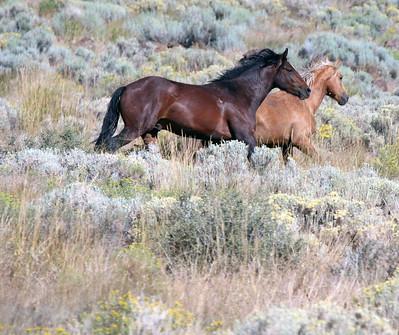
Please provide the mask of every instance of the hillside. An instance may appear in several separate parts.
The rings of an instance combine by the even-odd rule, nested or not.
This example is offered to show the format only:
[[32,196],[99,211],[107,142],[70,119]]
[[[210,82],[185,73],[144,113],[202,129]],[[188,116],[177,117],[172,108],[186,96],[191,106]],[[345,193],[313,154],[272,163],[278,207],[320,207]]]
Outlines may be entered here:
[[[399,225],[399,1],[320,0],[223,0],[211,1],[189,0],[86,0],[0,0],[0,334],[246,334],[396,334],[399,327]],[[279,148],[256,147],[253,167],[247,162],[245,144],[234,141],[202,148],[195,140],[161,132],[158,145],[145,152],[141,138],[116,154],[95,153],[92,142],[98,136],[111,94],[119,86],[152,74],[187,83],[204,84],[232,66],[249,50],[268,47],[278,52],[289,49],[288,60],[302,72],[313,58],[322,56],[343,62],[340,68],[350,101],[342,107],[327,96],[317,113],[317,133],[314,139],[322,157],[317,161],[297,151],[292,159],[284,166]]]

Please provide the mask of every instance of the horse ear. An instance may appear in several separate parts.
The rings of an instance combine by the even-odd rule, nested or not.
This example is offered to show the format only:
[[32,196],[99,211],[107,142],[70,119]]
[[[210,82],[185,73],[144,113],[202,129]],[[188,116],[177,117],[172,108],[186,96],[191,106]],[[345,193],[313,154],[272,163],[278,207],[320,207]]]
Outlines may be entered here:
[[288,50],[288,48],[286,48],[282,55],[282,60],[287,60]]
[[339,68],[342,64],[342,61],[340,60],[336,60],[334,64],[335,66],[335,67]]

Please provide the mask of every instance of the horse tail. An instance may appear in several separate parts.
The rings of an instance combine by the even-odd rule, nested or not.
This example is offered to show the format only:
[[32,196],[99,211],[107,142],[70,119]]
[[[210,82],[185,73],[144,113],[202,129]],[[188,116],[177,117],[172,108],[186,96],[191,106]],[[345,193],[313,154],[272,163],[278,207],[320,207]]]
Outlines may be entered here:
[[107,149],[109,141],[112,137],[116,130],[120,114],[119,105],[121,97],[126,87],[122,86],[115,90],[108,105],[107,111],[103,121],[102,128],[99,136],[95,142],[95,149],[96,151],[100,150],[104,148]]

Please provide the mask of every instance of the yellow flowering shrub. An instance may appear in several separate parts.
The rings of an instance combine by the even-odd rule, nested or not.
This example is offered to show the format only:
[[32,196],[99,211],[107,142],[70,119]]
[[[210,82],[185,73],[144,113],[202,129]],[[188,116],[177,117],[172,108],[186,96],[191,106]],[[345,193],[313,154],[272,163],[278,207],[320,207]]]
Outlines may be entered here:
[[68,332],[68,331],[61,327],[54,328],[44,327],[31,327],[33,328],[28,328],[25,330],[25,334],[28,335],[69,335],[72,334]]
[[206,331],[211,334],[217,332],[222,329],[223,325],[223,321],[219,320],[214,320],[206,327]]
[[359,303],[366,306],[371,309],[376,310],[377,314],[391,321],[396,330],[399,326],[399,272],[397,269],[393,277],[381,283],[376,284],[371,286],[364,289],[363,294]]
[[155,332],[158,334],[181,334],[192,325],[194,318],[191,313],[183,309],[181,303],[177,302],[172,308],[168,308],[162,303],[158,301],[145,298],[140,298],[135,296],[130,292],[123,294],[117,291],[112,291],[108,300],[100,303],[97,311],[88,317],[91,322],[91,333],[101,335],[140,334],[152,334]]
[[19,206],[19,202],[13,194],[12,196],[12,194],[0,191],[0,208],[4,207],[6,208],[17,209]]
[[18,39],[22,36],[18,33],[12,32],[8,32],[0,34],[0,49],[6,48],[9,42],[13,39]]
[[318,136],[322,139],[328,139],[332,138],[333,134],[333,126],[329,124],[323,124],[319,127],[318,132]]
[[399,138],[396,143],[392,144],[386,145],[382,147],[377,158],[375,159],[374,164],[375,166],[380,172],[382,174],[389,177],[394,177],[399,176]]
[[281,193],[271,194],[268,199],[268,203],[271,208],[271,215],[274,220],[283,224],[292,224],[303,218],[307,222],[319,223],[319,221],[322,221],[323,225],[328,226],[334,225],[344,219],[349,219],[354,217],[359,211],[363,207],[363,203],[355,201],[349,201],[343,198],[335,192],[332,192],[324,197],[316,198],[311,198]]

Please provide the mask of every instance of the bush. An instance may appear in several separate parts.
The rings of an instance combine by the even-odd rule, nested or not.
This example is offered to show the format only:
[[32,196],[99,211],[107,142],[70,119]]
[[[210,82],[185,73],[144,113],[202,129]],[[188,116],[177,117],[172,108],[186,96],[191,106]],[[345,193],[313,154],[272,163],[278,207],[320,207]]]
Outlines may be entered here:
[[241,9],[233,9],[229,7],[219,7],[219,9],[191,6],[186,9],[179,21],[165,15],[155,15],[151,12],[140,14],[133,23],[129,24],[129,30],[136,34],[140,41],[152,41],[170,45],[179,44],[187,48],[196,45],[210,46],[221,50],[239,48],[243,47],[242,35],[246,28],[252,21],[249,10]]
[[39,19],[32,10],[22,5],[17,3],[18,4],[2,6],[0,9],[0,33],[9,32],[17,32],[23,34],[29,31],[35,27],[40,21]]
[[23,68],[23,67],[36,66],[46,67],[48,61],[46,55],[47,52],[54,42],[54,34],[50,31],[46,29],[38,27],[31,30],[23,35],[17,34],[8,35],[3,43],[3,47],[0,51],[0,72],[14,71]]
[[398,137],[399,121],[399,110],[396,106],[399,100],[397,97],[386,94],[380,94],[378,98],[371,99],[366,97],[352,96],[349,101],[345,106],[337,106],[335,102],[326,101],[320,108],[316,116],[318,124],[329,124],[332,128],[332,138],[325,140],[326,143],[330,143],[332,148],[343,147],[355,143],[362,143],[372,152],[376,153],[385,145],[390,144]]
[[363,294],[359,299],[361,304],[366,306],[370,309],[376,312],[379,316],[384,318],[390,321],[391,324],[396,330],[399,325],[399,307],[398,303],[399,295],[399,279],[398,272],[396,272],[393,277],[383,282],[366,288]]
[[124,178],[117,180],[108,179],[105,183],[100,186],[102,190],[107,196],[115,198],[125,198],[127,199],[132,198],[136,195],[141,191],[147,192],[150,191],[138,183],[135,179],[139,176],[143,176],[144,172],[141,166],[139,165],[135,167],[132,164],[131,173],[131,177],[128,178]]
[[80,22],[78,14],[74,14],[73,12],[69,12],[65,9],[55,15],[52,22],[52,26],[56,34],[68,40],[72,41],[82,37],[85,28],[83,24]]
[[47,54],[48,56],[49,61],[51,65],[56,65],[64,62],[71,57],[72,57],[72,53],[71,50],[65,47],[53,45],[49,49]]
[[55,15],[52,21],[53,28],[57,34],[69,40],[75,40],[85,36],[94,36],[98,38],[105,38],[108,23],[125,18],[126,14],[126,9],[123,7],[115,4],[96,2],[79,2],[77,3],[68,5]]
[[329,32],[322,32],[310,34],[305,41],[301,54],[305,57],[312,57],[318,54],[326,55],[332,60],[341,60],[347,66],[357,70],[361,70],[396,79],[398,74],[397,71],[399,64],[392,56],[387,49],[378,46],[372,42],[365,42],[361,40],[350,40],[343,36]]
[[40,28],[36,28],[32,30],[31,30],[25,34],[23,38],[27,46],[36,49],[39,53],[43,53],[48,51],[54,41],[54,35],[51,30]]
[[9,104],[5,99],[1,98],[0,99],[0,130],[4,136],[2,136],[2,140],[5,141],[4,137],[12,136],[11,132],[16,130],[18,127],[17,111],[9,105]]
[[219,192],[208,193],[201,197],[182,195],[177,198],[172,197],[156,198],[147,203],[144,209],[144,213],[140,215],[150,245],[167,259],[173,262],[191,262],[202,264],[215,261],[221,264],[228,264],[237,266],[243,261],[247,262],[256,261],[268,263],[276,256],[291,261],[297,259],[303,243],[302,239],[296,235],[289,216],[274,216],[270,208],[263,199],[248,199],[234,189],[227,189]]
[[43,129],[39,134],[34,140],[34,145],[39,148],[50,148],[64,150],[68,150],[76,148],[87,148],[88,144],[90,141],[84,123],[72,117],[68,117],[66,118],[62,118],[56,122],[49,120],[42,125]]
[[331,137],[327,138],[323,138],[325,142],[334,143],[333,147],[338,147],[336,146],[342,145],[346,146],[351,144],[358,143],[363,141],[363,133],[361,129],[357,126],[354,120],[333,107],[329,107],[325,108],[321,107],[318,112],[318,116],[321,124],[329,125],[331,128]]
[[39,15],[44,16],[51,15],[58,11],[59,9],[63,7],[63,2],[60,0],[41,0],[39,4]]
[[377,158],[375,162],[375,166],[379,171],[383,175],[389,177],[399,177],[399,140],[394,144],[386,145],[381,149]]
[[174,307],[168,308],[158,301],[136,297],[130,293],[122,294],[118,292],[111,292],[110,296],[108,300],[99,304],[97,311],[92,313],[84,319],[82,325],[84,330],[88,333],[116,335],[123,334],[157,334],[172,335],[183,334],[187,332],[193,322],[193,317],[191,313],[184,310],[178,302]]
[[392,23],[392,22],[385,12],[379,9],[376,3],[365,1],[363,2],[355,3],[351,6],[350,11],[339,11],[332,8],[328,8],[321,13],[320,17],[320,21],[328,24],[330,29],[336,30],[340,32],[349,33],[361,38],[367,38],[371,36],[374,38],[381,36],[388,28]]
[[390,335],[395,333],[388,323],[374,313],[365,309],[358,308],[350,310],[343,309],[337,306],[323,304],[325,305],[317,305],[308,309],[278,308],[274,307],[265,313],[253,317],[239,325],[234,332],[235,335],[272,335],[307,334],[305,335],[318,334],[348,334],[352,333],[361,335],[372,334],[383,334]]
[[111,237],[114,233],[116,238],[118,235],[126,232],[134,226],[134,220],[140,206],[140,201],[136,199],[109,198],[104,195],[98,188],[89,186],[83,183],[76,183],[68,185],[64,188],[54,190],[45,195],[40,201],[32,204],[32,210],[36,210],[43,220],[43,229],[46,230],[50,229],[49,222],[56,219],[62,219],[63,223],[57,228],[68,236],[74,232],[83,228],[78,226],[80,222],[84,221],[85,225],[84,229],[90,232],[92,235],[101,237],[105,235]]

